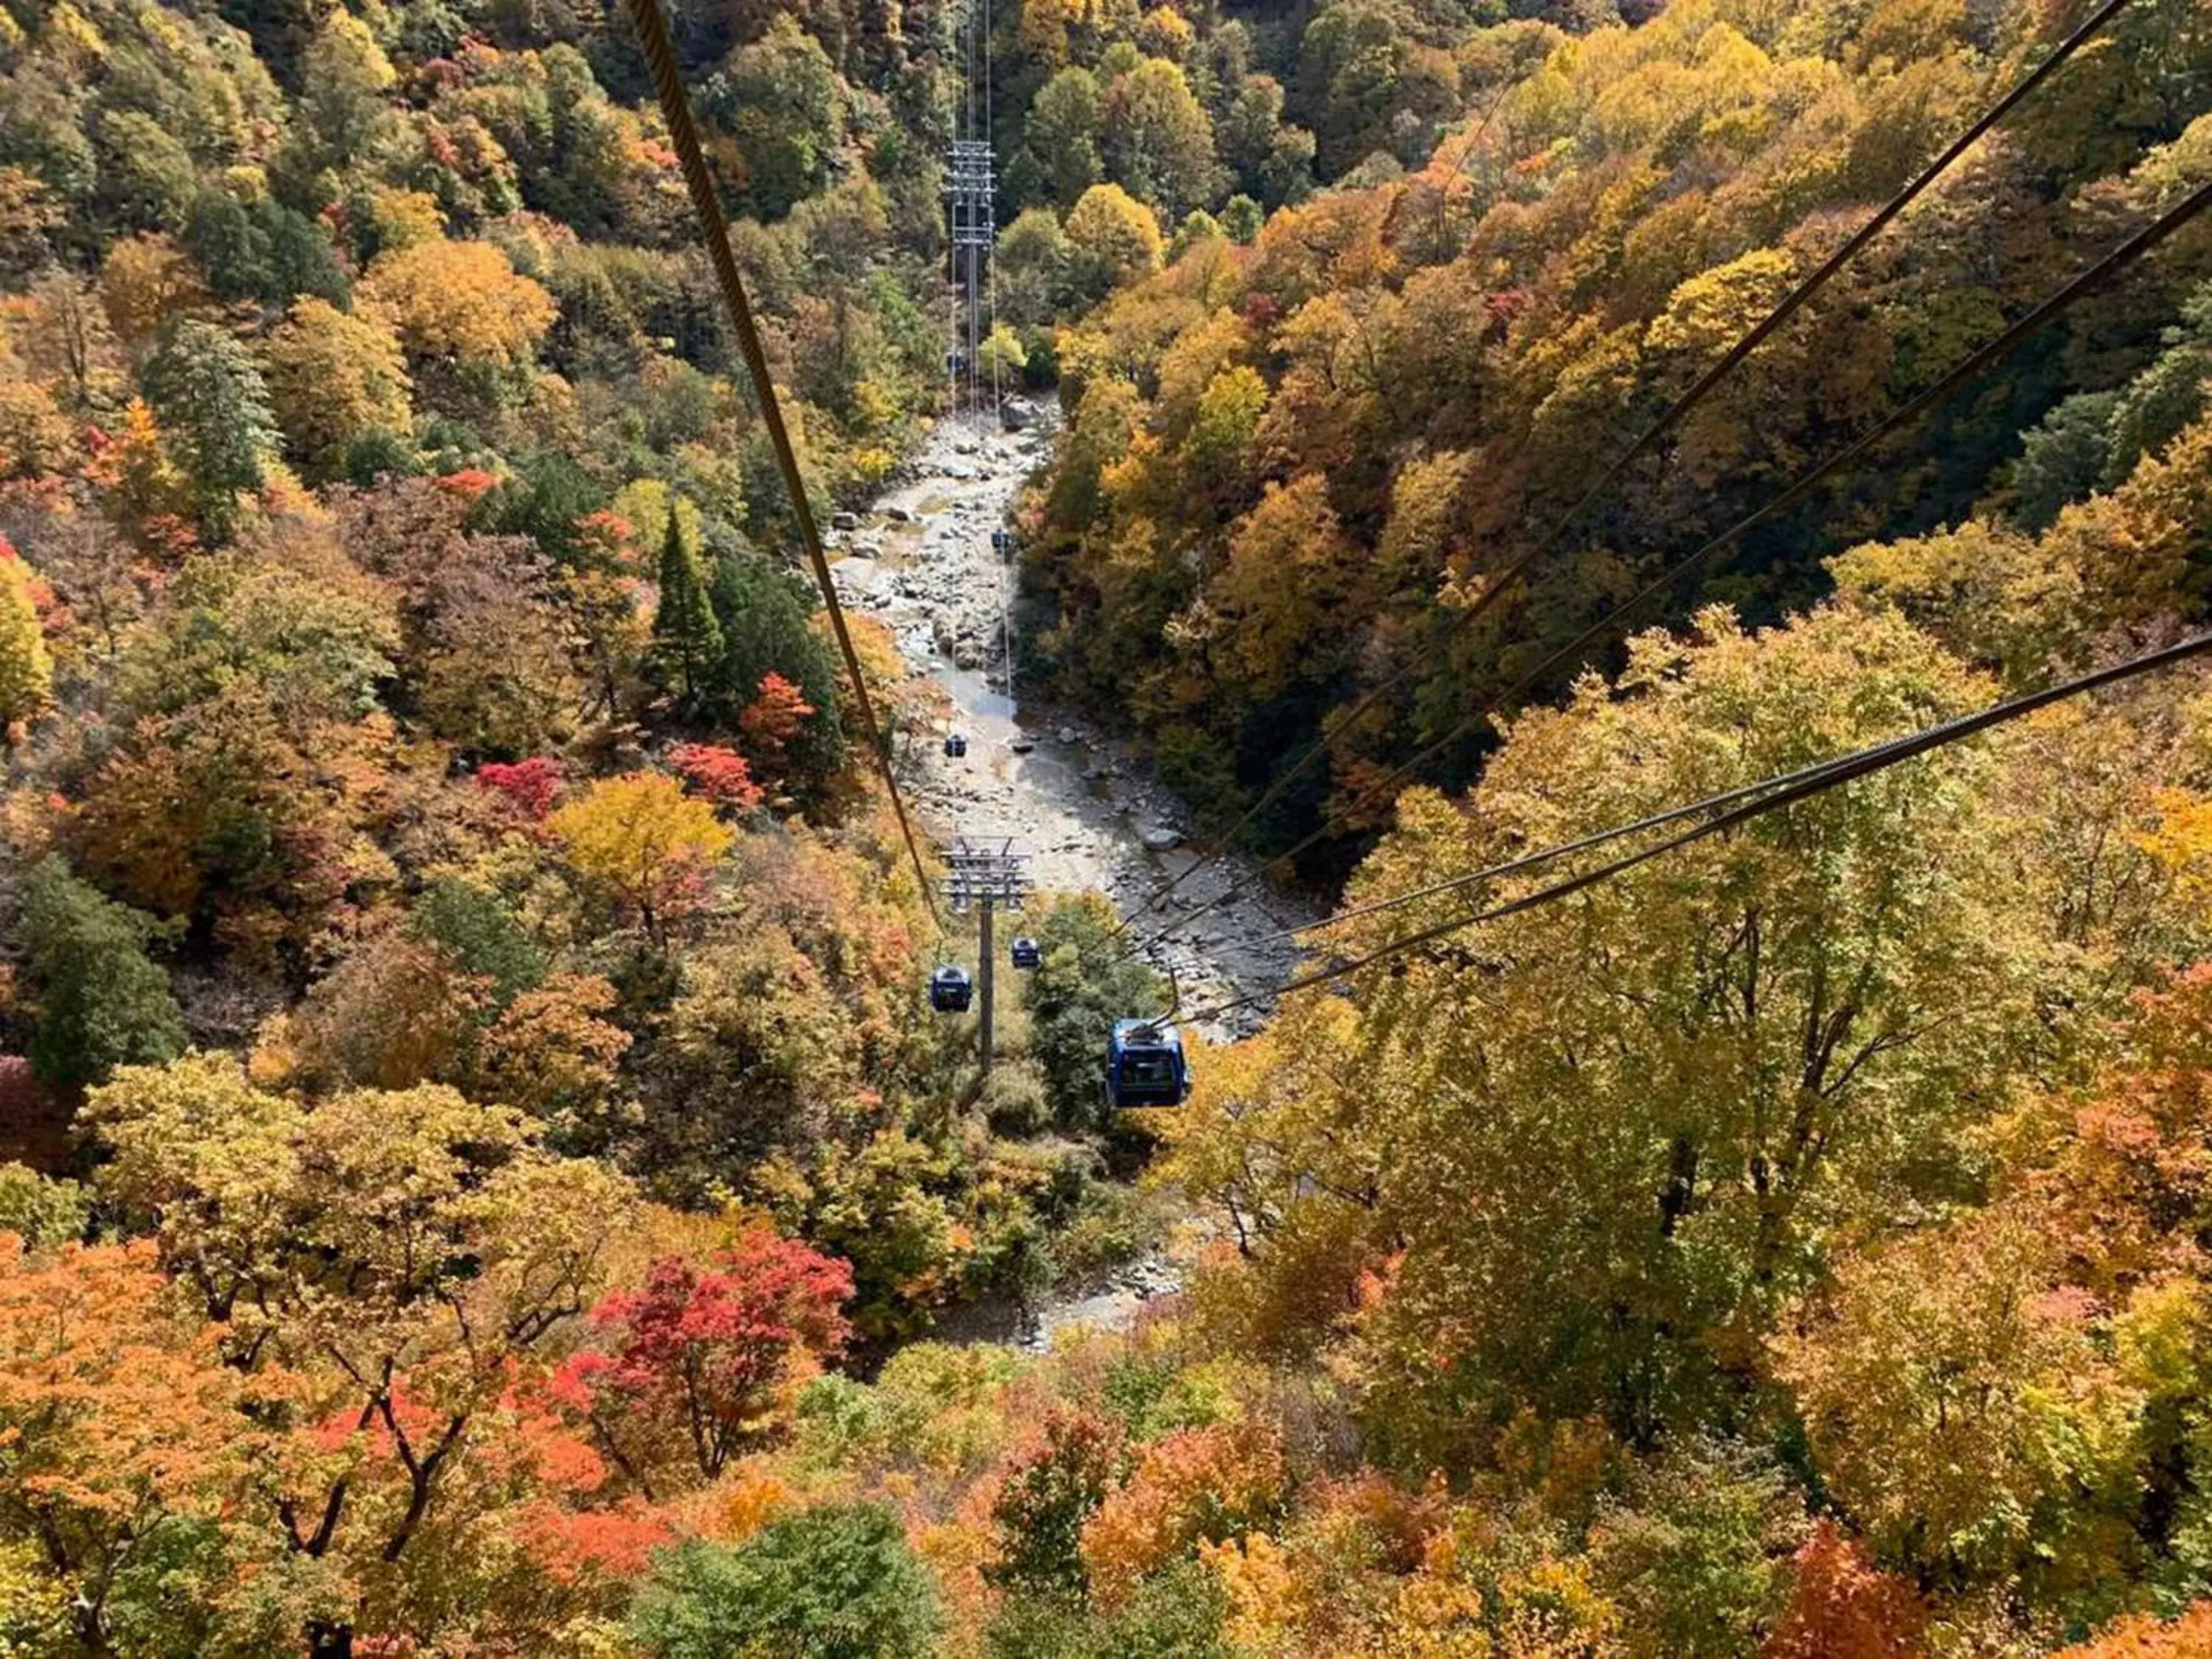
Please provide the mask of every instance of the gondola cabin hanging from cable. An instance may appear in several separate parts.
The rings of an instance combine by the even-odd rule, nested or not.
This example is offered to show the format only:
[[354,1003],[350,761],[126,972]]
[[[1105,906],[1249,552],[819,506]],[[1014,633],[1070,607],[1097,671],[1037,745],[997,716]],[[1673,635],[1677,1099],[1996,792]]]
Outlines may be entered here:
[[1106,1067],[1106,1089],[1109,1104],[1116,1109],[1181,1105],[1188,1097],[1188,1073],[1180,1034],[1175,1026],[1156,1020],[1127,1018],[1116,1021],[1110,1030]]
[[1036,969],[1042,966],[1042,953],[1040,945],[1035,939],[1028,936],[1019,936],[1013,940],[1011,948],[1011,959],[1012,966],[1018,969]]
[[1002,562],[1012,562],[1016,550],[1016,542],[1013,532],[1002,527],[993,530],[991,537],[992,547]]
[[963,758],[967,754],[968,741],[963,733],[956,731],[948,733],[944,739],[944,752],[946,757],[953,758]]
[[959,965],[948,963],[936,967],[931,977],[929,992],[932,1008],[939,1012],[957,1013],[968,1011],[972,1001],[973,982],[968,970]]

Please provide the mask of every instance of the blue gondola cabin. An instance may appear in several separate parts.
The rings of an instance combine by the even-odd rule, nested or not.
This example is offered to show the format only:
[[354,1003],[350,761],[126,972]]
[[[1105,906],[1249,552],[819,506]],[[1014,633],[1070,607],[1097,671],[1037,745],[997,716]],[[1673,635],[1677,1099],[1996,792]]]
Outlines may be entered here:
[[944,741],[944,752],[947,757],[962,758],[967,754],[968,742],[963,733],[955,732],[947,734]]
[[1027,936],[1021,936],[1013,939],[1011,949],[1011,958],[1013,967],[1018,969],[1036,969],[1041,967],[1042,962],[1041,948],[1036,939]]
[[951,1013],[965,1012],[970,1006],[973,993],[972,979],[967,969],[956,964],[943,964],[934,970],[930,980],[930,999],[933,1008],[937,1012]]
[[1110,1031],[1105,1085],[1110,1105],[1117,1109],[1181,1105],[1188,1096],[1188,1073],[1179,1030],[1162,1022],[1131,1018],[1116,1021]]

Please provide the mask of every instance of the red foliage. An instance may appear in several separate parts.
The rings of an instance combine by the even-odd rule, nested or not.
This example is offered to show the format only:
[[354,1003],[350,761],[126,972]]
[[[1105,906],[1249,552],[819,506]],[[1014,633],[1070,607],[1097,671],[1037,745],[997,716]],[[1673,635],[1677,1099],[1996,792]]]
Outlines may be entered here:
[[752,778],[749,764],[742,755],[728,748],[713,744],[684,744],[671,749],[669,761],[697,793],[720,805],[742,812],[758,807],[765,793]]
[[488,763],[477,768],[475,776],[478,787],[495,791],[508,799],[533,822],[544,820],[550,811],[560,788],[562,780],[558,763],[547,757],[535,757],[515,763]]
[[757,696],[739,714],[738,725],[756,754],[764,760],[778,758],[803,721],[817,711],[805,701],[799,688],[773,672],[763,675]]
[[593,1322],[613,1338],[609,1350],[578,1354],[563,1367],[558,1386],[567,1401],[586,1410],[609,1442],[672,1440],[686,1444],[702,1474],[711,1480],[769,1413],[797,1362],[841,1350],[851,1330],[839,1310],[854,1291],[850,1266],[757,1226],[716,1255],[709,1272],[677,1256],[655,1261],[641,1289],[608,1295],[592,1312]]
[[1831,1521],[1823,1519],[1793,1559],[1796,1571],[1790,1602],[1777,1628],[1761,1650],[1762,1659],[1917,1659],[1925,1650],[1926,1609],[1907,1581],[1878,1569],[1856,1541],[1844,1536]]

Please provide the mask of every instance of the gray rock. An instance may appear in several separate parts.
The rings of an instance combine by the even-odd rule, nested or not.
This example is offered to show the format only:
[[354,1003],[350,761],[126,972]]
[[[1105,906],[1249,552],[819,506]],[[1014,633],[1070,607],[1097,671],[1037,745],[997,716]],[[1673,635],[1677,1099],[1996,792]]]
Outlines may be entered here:
[[890,504],[884,508],[884,516],[894,522],[908,525],[916,521],[915,514],[904,507]]
[[1011,432],[1024,431],[1035,425],[1039,413],[1037,406],[1027,398],[1016,395],[1005,398],[1000,406],[1000,422],[1005,429]]
[[1147,849],[1155,852],[1165,852],[1178,847],[1183,839],[1182,832],[1168,825],[1156,823],[1145,826],[1139,831],[1139,839]]
[[860,520],[857,514],[848,511],[838,511],[832,515],[832,528],[843,532],[859,529]]
[[1080,734],[1077,728],[1070,725],[1064,725],[1058,729],[1056,735],[1058,742],[1064,745],[1073,745],[1080,740]]
[[1012,752],[1018,755],[1031,753],[1036,748],[1035,740],[1025,734],[1018,736],[1010,741],[1008,746]]

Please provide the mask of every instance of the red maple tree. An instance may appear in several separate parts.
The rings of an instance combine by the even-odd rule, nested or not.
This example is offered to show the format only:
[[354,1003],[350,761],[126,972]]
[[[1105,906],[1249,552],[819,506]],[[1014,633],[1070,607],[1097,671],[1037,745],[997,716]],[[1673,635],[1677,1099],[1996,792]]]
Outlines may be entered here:
[[485,763],[476,770],[475,776],[478,787],[494,791],[509,799],[532,822],[542,821],[548,814],[559,791],[562,781],[558,763],[541,756],[514,763]]
[[771,1423],[782,1390],[817,1358],[841,1351],[851,1331],[840,1310],[854,1288],[850,1264],[781,1237],[767,1227],[753,1227],[716,1254],[707,1270],[678,1256],[654,1261],[641,1289],[610,1294],[592,1310],[592,1320],[609,1339],[605,1348],[577,1354],[563,1367],[559,1386],[568,1403],[583,1411],[614,1461],[652,1498],[654,1469],[690,1461],[702,1477],[712,1480],[739,1447],[760,1437]]
[[753,779],[749,763],[742,755],[725,746],[700,744],[681,744],[669,750],[669,761],[696,793],[721,806],[742,812],[758,807],[765,793]]

